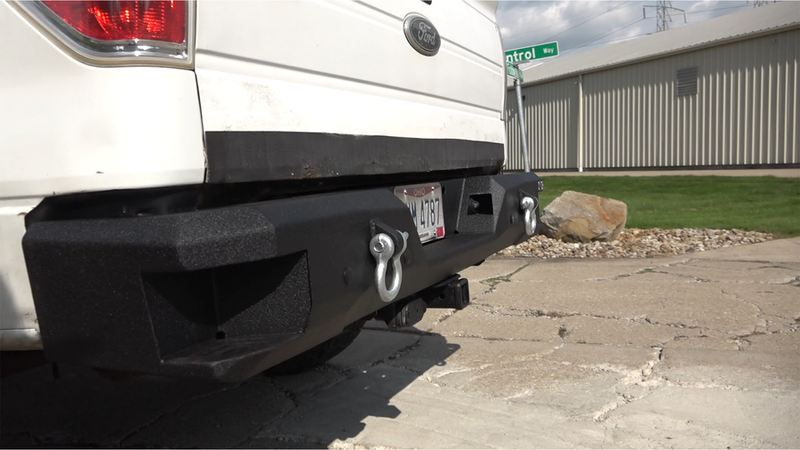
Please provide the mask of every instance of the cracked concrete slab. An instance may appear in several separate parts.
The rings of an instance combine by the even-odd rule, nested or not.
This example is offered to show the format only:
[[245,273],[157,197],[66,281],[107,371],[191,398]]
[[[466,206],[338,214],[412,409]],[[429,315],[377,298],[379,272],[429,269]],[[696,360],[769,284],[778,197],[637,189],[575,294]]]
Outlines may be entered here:
[[[515,281],[522,281],[537,282],[544,281],[550,284],[562,285],[580,281],[584,282],[597,281],[611,281],[636,275],[660,270],[665,267],[687,263],[691,260],[685,255],[667,257],[632,259],[593,259],[581,260],[568,258],[541,260],[527,266],[515,276]],[[575,271],[572,267],[576,261],[580,261],[581,271]]]
[[476,301],[518,311],[538,311],[542,314],[552,316],[566,316],[581,315],[614,319],[635,320],[681,328],[704,327],[718,334],[731,335],[744,334],[752,330],[757,323],[757,307],[725,294],[718,284],[690,281],[683,277],[660,273],[644,272],[637,275],[611,280],[574,282],[567,287],[562,285],[543,285],[520,281],[500,284],[494,293],[484,296]]
[[178,410],[184,405],[203,397],[220,393],[231,386],[187,380],[147,377],[125,381],[113,381],[102,377],[89,369],[70,366],[59,366],[59,379],[55,380],[50,365],[2,379],[0,402],[0,426],[3,434],[25,433],[35,436],[35,445],[63,447],[72,446],[82,447],[94,445],[109,446],[117,445],[133,434],[162,417]]
[[392,333],[373,330],[363,330],[356,341],[334,358],[328,361],[328,365],[342,369],[357,370],[399,355],[411,348],[419,341],[420,336],[406,333]]
[[[137,448],[155,446],[173,448],[225,448],[238,447],[242,440],[241,436],[248,436],[256,433],[266,425],[278,419],[283,415],[295,408],[294,402],[289,398],[268,379],[263,377],[257,377],[239,386],[234,385],[223,391],[187,402],[180,408],[159,418],[121,441],[120,446]],[[170,432],[177,429],[184,430],[180,433]]]
[[698,328],[694,330],[687,330],[685,335],[675,336],[672,341],[668,341],[663,344],[663,348],[668,349],[701,349],[710,350],[733,351],[742,350],[735,337],[713,337],[703,334],[704,332]]
[[750,352],[771,353],[775,353],[785,355],[789,355],[796,360],[800,358],[800,333],[794,332],[767,334],[760,334],[752,335],[747,337],[748,343],[744,346],[743,350]]
[[750,351],[716,351],[705,349],[667,349],[663,353],[663,362],[654,371],[657,376],[670,384],[693,388],[713,388],[733,390],[792,391],[800,391],[800,358],[787,357],[786,354],[766,353],[758,353]]
[[676,338],[690,333],[697,334],[697,330],[684,330],[673,326],[651,324],[643,321],[621,320],[582,316],[575,316],[558,319],[563,331],[561,332],[565,341],[573,343],[646,347],[659,346]]
[[[800,443],[800,429],[797,425],[797,405],[800,400],[800,392],[736,391],[716,388],[696,389],[673,386],[664,386],[643,399],[623,405],[610,414],[607,423],[616,429],[635,430],[635,434],[649,441],[647,446],[685,448],[699,447],[796,448]],[[665,442],[671,436],[675,443]],[[681,423],[689,426],[679,427]]]
[[461,276],[469,281],[470,296],[472,300],[482,295],[492,292],[497,284],[511,280],[514,276],[532,262],[522,259],[499,259],[497,260],[487,260],[479,266],[473,266],[461,272]]
[[722,283],[757,284],[789,284],[800,277],[800,264],[792,263],[769,264],[750,262],[708,260],[698,260],[654,269],[661,272],[695,278],[698,270],[702,270],[703,279]]
[[[577,445],[602,446],[604,431],[601,425],[591,426],[568,420],[559,410],[543,406],[523,405],[508,401],[477,397],[453,388],[438,386],[418,379],[413,373],[406,370],[381,364],[317,396],[313,407],[301,407],[291,413],[281,426],[265,431],[270,436],[285,436],[291,439],[298,436],[325,441],[333,436],[351,446],[376,444],[392,448],[528,448],[535,446],[554,448],[572,447]],[[396,396],[397,386],[404,386],[404,395]]]
[[724,293],[745,302],[749,302],[757,308],[760,315],[765,317],[769,316],[773,321],[793,322],[800,317],[800,287],[789,285],[771,285],[746,284],[742,285],[728,285],[723,288]]
[[532,262],[527,259],[494,259],[485,261],[480,266],[473,266],[460,272],[461,276],[472,281],[483,281],[491,278],[508,277],[512,276]]
[[559,324],[546,318],[526,317],[518,315],[505,314],[478,304],[474,304],[467,308],[458,312],[448,319],[434,327],[432,331],[444,336],[465,337],[475,337],[484,339],[505,340],[540,341],[560,341]]
[[[421,337],[419,344],[413,351],[385,363],[412,371],[421,375],[427,380],[435,380],[452,373],[467,372],[480,368],[505,363],[539,359],[556,351],[562,345],[557,343],[520,341],[508,341],[488,340],[477,338],[448,337],[436,334]],[[470,348],[469,352],[460,351],[464,347]],[[498,360],[498,355],[503,355],[502,359]]]
[[697,253],[692,255],[692,259],[704,260],[709,259],[731,261],[753,261],[779,263],[785,262],[794,263],[800,263],[800,236],[788,239],[782,239],[758,244],[720,249],[708,252]]
[[800,264],[800,238],[675,257],[634,260],[492,260],[462,273],[472,278],[474,303],[465,310],[431,310],[415,328],[390,333],[383,324],[372,321],[350,347],[326,364],[300,375],[268,378],[262,375],[242,384],[229,385],[148,377],[112,382],[87,369],[63,366],[60,380],[54,380],[49,366],[3,379],[0,385],[0,447],[128,447],[347,448],[744,448],[800,448],[800,356],[800,282],[791,281]]

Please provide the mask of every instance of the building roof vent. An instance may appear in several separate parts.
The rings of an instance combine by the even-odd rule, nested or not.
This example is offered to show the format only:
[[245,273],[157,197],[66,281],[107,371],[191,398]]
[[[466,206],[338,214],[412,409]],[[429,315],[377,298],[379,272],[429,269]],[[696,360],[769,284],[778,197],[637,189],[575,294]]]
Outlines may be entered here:
[[697,67],[690,67],[690,68],[677,69],[677,85],[676,94],[679,96],[686,95],[697,94],[697,79],[698,71]]

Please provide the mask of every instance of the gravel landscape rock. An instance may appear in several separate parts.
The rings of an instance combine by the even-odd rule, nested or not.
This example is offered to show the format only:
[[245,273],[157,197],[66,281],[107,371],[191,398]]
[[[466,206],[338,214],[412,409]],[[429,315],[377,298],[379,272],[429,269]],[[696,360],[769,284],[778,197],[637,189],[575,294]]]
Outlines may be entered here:
[[610,242],[568,243],[538,235],[516,246],[509,247],[495,254],[492,258],[529,257],[546,259],[559,258],[641,258],[683,254],[750,244],[766,242],[774,239],[772,234],[735,229],[729,230],[705,229],[631,229],[623,230],[618,240]]

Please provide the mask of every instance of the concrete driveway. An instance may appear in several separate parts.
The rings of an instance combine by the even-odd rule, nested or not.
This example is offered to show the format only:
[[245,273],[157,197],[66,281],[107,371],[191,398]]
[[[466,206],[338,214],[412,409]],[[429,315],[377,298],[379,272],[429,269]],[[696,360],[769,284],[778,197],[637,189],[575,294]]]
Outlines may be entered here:
[[406,448],[660,447],[665,448],[800,447],[800,248],[800,238],[684,256],[633,260],[491,260],[462,274],[471,280],[473,305],[463,311],[431,310],[418,328],[400,333],[386,332],[381,325],[371,322],[353,346],[323,368],[294,377],[256,378],[237,386],[148,377],[113,383],[84,368],[61,367],[61,379],[54,381],[49,366],[7,378],[0,385],[2,447],[307,447]]

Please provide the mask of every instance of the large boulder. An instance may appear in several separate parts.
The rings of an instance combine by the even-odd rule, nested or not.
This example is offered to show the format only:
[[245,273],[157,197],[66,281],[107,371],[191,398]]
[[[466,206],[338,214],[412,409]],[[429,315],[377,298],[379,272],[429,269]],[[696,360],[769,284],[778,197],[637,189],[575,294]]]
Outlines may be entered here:
[[569,242],[613,241],[617,239],[625,227],[627,216],[627,205],[620,201],[572,191],[566,191],[546,207],[541,217],[541,232],[551,238]]

